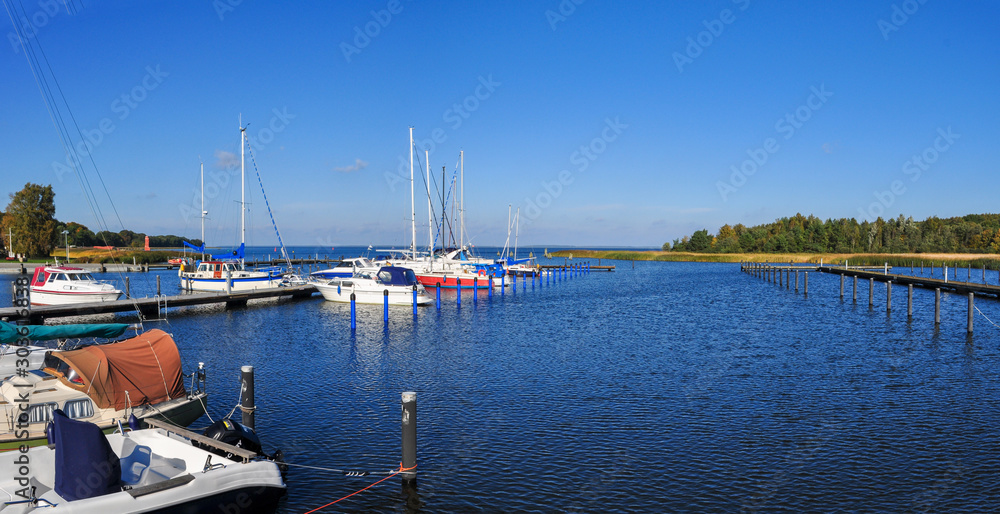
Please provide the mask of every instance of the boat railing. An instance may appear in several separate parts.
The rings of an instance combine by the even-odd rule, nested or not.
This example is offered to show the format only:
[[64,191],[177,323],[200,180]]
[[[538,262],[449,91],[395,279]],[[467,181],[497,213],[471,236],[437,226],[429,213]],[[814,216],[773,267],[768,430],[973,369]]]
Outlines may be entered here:
[[206,446],[212,447],[242,458],[243,462],[245,463],[256,458],[258,454],[252,451],[222,442],[213,438],[205,436],[177,426],[164,421],[148,418],[142,421],[147,425],[154,428],[158,428],[168,433],[173,433]]

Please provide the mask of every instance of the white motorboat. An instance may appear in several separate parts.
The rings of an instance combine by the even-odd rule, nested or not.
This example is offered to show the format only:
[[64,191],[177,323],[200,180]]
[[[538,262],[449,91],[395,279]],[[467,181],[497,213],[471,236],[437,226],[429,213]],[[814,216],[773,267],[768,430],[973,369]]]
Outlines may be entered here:
[[119,432],[105,435],[96,425],[71,419],[58,410],[53,417],[51,444],[12,452],[9,459],[0,460],[0,492],[5,498],[0,510],[3,514],[46,513],[81,513],[104,514],[166,512],[273,512],[286,489],[278,464],[260,455],[259,448],[249,449],[219,442],[211,438],[159,423],[153,428]]
[[117,300],[123,292],[107,282],[96,280],[89,271],[81,268],[64,266],[40,266],[35,269],[30,285],[31,305],[57,305],[112,301]]
[[320,280],[328,280],[338,278],[349,278],[354,276],[356,272],[369,271],[377,271],[380,267],[364,256],[355,258],[347,259],[341,261],[331,268],[320,270],[310,273],[310,278]]
[[355,302],[365,304],[384,304],[387,298],[390,305],[412,305],[414,301],[414,291],[416,291],[416,301],[418,305],[428,305],[433,301],[418,281],[413,271],[407,268],[392,266],[384,266],[375,271],[362,271],[349,278],[336,278],[331,280],[314,282],[313,284],[328,301],[341,302],[350,302],[352,293],[355,297]]

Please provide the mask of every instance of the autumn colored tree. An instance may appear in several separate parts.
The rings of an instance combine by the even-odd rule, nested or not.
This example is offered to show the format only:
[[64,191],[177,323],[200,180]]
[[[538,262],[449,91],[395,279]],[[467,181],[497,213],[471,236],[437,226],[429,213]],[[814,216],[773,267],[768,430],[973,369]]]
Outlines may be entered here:
[[57,222],[54,217],[55,213],[54,192],[51,185],[43,186],[28,182],[23,189],[10,195],[10,201],[0,222],[0,229],[4,234],[14,232],[13,252],[22,253],[29,257],[47,257],[55,246]]

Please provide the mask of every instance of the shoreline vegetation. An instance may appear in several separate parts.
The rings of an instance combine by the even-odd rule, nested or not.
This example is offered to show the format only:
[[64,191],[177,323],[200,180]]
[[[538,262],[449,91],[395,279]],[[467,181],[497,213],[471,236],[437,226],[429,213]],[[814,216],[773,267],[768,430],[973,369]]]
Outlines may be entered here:
[[994,270],[1000,269],[1000,254],[940,253],[769,253],[699,253],[695,252],[598,250],[573,249],[556,251],[549,254],[552,258],[593,259],[630,261],[705,262],[734,263],[744,262],[769,263],[798,263],[843,265],[845,261],[850,265],[879,266],[886,264],[897,267],[939,266],[983,268]]

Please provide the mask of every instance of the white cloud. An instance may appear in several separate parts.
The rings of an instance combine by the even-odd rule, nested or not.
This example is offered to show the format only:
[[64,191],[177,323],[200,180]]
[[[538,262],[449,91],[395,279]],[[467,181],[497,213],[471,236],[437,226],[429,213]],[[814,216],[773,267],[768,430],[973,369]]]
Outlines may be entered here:
[[357,157],[354,164],[344,167],[334,167],[335,171],[344,173],[348,173],[361,170],[367,167],[368,163],[358,158]]
[[214,154],[217,160],[215,166],[219,169],[232,169],[239,166],[240,162],[235,154],[222,150],[216,150]]

